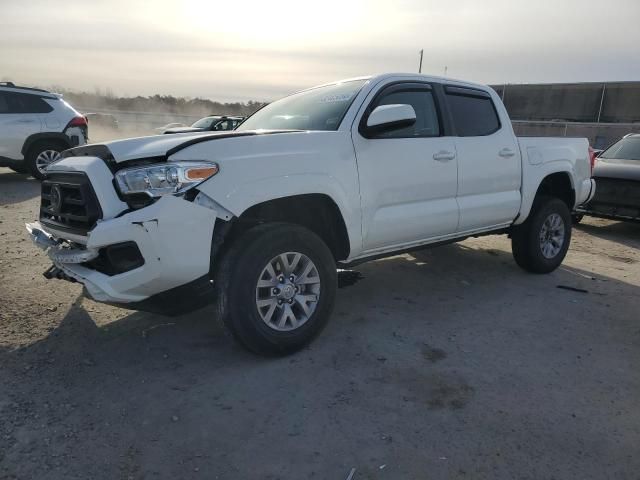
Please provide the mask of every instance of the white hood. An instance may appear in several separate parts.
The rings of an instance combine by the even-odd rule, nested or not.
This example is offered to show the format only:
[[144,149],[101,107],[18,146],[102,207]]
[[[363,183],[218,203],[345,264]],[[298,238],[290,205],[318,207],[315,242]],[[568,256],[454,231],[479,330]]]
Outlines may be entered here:
[[135,159],[140,159],[165,155],[169,150],[191,140],[200,138],[204,135],[213,137],[221,134],[212,134],[209,132],[197,132],[197,133],[162,135],[132,138],[103,143],[110,151],[114,160],[118,163]]
[[281,133],[294,132],[290,130],[261,130],[259,131],[236,131],[214,132],[204,132],[164,135],[159,135],[118,140],[99,144],[91,144],[70,149],[64,153],[62,157],[81,156],[94,156],[117,163],[155,157],[167,157],[180,150],[194,144],[220,139],[260,135],[275,133]]

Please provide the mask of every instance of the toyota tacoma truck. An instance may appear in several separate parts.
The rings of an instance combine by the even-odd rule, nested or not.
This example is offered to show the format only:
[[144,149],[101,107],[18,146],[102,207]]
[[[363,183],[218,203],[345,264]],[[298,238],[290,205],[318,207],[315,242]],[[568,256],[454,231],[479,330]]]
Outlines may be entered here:
[[332,313],[337,287],[337,268],[417,249],[489,234],[509,234],[516,263],[530,273],[548,273],[560,265],[570,245],[572,209],[590,200],[595,191],[587,140],[564,138],[516,138],[504,106],[491,87],[416,74],[386,74],[331,83],[292,94],[257,111],[232,132],[164,135],[129,139],[72,148],[47,168],[42,187],[39,220],[26,226],[33,240],[46,251],[53,263],[44,276],[79,282],[93,300],[149,311],[175,315],[215,303],[215,314],[242,345],[259,354],[286,354],[301,348],[320,332]]

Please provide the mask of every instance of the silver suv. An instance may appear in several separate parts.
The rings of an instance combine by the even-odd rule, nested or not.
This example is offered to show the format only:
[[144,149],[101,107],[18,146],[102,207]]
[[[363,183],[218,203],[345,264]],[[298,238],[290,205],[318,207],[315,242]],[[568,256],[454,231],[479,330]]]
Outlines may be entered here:
[[38,179],[43,179],[46,166],[59,158],[61,151],[87,143],[88,135],[87,119],[67,103],[59,95],[40,89],[17,86],[10,82],[0,82],[0,166],[5,166],[21,173],[29,173]]

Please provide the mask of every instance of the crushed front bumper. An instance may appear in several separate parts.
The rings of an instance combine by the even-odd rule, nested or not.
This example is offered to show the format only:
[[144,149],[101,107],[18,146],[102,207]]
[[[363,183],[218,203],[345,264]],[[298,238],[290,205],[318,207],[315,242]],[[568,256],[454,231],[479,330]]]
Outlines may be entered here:
[[[206,285],[210,285],[209,277],[212,239],[216,218],[216,211],[173,196],[166,196],[147,207],[124,214],[115,218],[100,221],[87,235],[85,245],[55,236],[38,222],[28,224],[27,229],[34,243],[45,250],[55,266],[66,276],[83,284],[89,296],[97,301],[116,304],[131,308],[159,311],[150,304],[160,304],[166,306],[160,309],[163,313],[175,303],[170,292],[207,295]],[[122,273],[100,271],[95,265],[103,250],[111,246],[131,242],[135,244],[143,259],[142,265]],[[194,309],[203,306],[194,298]],[[181,310],[189,310],[188,305],[182,305]]]

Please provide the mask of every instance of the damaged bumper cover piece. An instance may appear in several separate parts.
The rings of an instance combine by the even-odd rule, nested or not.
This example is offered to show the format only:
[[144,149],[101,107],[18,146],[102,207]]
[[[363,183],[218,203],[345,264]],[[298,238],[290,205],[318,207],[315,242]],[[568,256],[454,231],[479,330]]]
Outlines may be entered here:
[[[54,263],[65,275],[83,284],[89,296],[97,301],[131,307],[142,302],[147,304],[169,291],[203,278],[207,279],[210,271],[210,251],[216,217],[216,211],[176,197],[164,196],[150,206],[107,220],[100,221],[88,234],[85,249],[71,248],[50,234],[37,221],[26,226],[34,243],[45,250]],[[91,268],[91,261],[97,259],[101,249],[126,242],[135,242],[144,260],[141,266],[122,273],[109,275]]]
[[67,246],[62,243],[57,241],[49,234],[44,230],[40,222],[26,223],[26,227],[34,244],[44,250],[54,263],[69,264],[82,263],[90,261],[98,257],[99,253],[98,249],[82,248],[75,248]]

